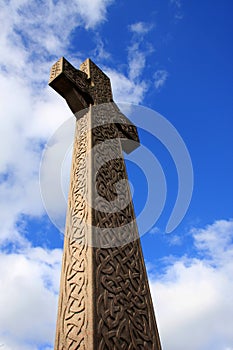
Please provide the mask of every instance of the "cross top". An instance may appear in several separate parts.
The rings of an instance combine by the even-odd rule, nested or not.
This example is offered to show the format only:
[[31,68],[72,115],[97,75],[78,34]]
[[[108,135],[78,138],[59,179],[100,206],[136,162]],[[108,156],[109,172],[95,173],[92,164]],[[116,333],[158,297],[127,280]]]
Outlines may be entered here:
[[[118,132],[118,136],[121,140],[122,147],[125,152],[129,153],[139,146],[139,139],[136,126],[133,125],[120,111],[113,101],[110,78],[94,63],[88,58],[81,65],[79,70],[74,67],[63,57],[62,57],[52,66],[50,76],[49,85],[65,99],[71,110],[77,117],[76,113],[93,105],[109,104],[109,108],[116,117],[114,122]],[[105,107],[106,113],[110,112]]]
[[91,105],[97,105],[99,104],[113,102],[111,84],[110,80],[104,72],[88,58],[81,65],[79,70],[75,68],[62,56],[52,67],[50,76],[49,85],[61,95],[65,98],[69,106],[73,113],[76,113],[83,109],[88,107]]

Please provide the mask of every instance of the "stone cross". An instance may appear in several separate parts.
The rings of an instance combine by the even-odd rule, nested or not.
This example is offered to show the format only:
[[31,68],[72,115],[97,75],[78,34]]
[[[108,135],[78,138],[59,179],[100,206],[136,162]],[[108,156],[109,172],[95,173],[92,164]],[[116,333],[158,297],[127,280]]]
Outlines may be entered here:
[[89,59],[82,63],[78,71],[63,57],[52,66],[49,85],[63,97],[76,117],[76,131],[74,143],[64,246],[55,345],[55,350],[121,350],[160,350],[161,347],[147,277],[127,176],[122,150],[128,153],[140,145],[136,127],[123,115],[113,101],[110,79]]

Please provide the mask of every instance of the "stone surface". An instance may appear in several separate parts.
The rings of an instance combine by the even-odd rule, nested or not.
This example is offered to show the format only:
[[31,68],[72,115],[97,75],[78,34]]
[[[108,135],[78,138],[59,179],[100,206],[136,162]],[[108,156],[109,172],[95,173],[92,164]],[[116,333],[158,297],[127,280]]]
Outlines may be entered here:
[[139,145],[137,130],[119,110],[112,100],[110,79],[89,59],[84,62],[78,71],[63,58],[52,67],[49,85],[64,97],[77,119],[72,164],[61,278],[55,349],[115,350],[120,349],[130,350],[161,349],[147,277],[129,188],[127,178],[122,149],[129,152]]

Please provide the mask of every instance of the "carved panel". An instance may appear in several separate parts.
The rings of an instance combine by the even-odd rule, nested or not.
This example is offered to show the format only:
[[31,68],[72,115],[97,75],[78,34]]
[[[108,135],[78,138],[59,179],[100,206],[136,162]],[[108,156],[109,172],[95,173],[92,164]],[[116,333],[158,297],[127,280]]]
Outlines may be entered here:
[[[105,349],[156,350],[160,349],[160,345],[148,283],[135,218],[129,187],[121,189],[118,185],[118,193],[114,190],[118,182],[123,179],[127,179],[126,171],[117,127],[110,123],[115,117],[114,106],[108,106],[108,113],[96,112],[91,118],[97,118],[99,124],[101,118],[105,126],[92,129],[92,145],[96,151],[93,156],[96,186],[102,197],[110,203],[114,202],[112,207],[108,205],[110,212],[106,213],[103,200],[102,211],[93,209],[93,225],[101,229],[101,233],[96,238],[96,245],[100,247],[95,249],[96,276],[95,285],[97,302],[96,318],[98,341],[96,349],[101,350]],[[117,194],[126,204],[122,209],[117,208],[115,198]],[[105,165],[100,168],[99,161],[111,158]],[[96,203],[93,197],[94,208],[99,207],[100,203]],[[113,139],[110,143],[105,141],[109,138]],[[102,143],[102,148],[95,146]],[[107,244],[109,248],[101,248]]]
[[111,85],[110,79],[105,75],[103,71],[89,59],[88,59],[82,63],[80,67],[80,70],[86,73],[89,79],[89,83],[90,85],[89,90],[92,97],[95,105],[99,104],[104,103],[112,102],[113,101]]
[[87,141],[87,126],[88,112],[77,123],[73,154],[70,189],[68,205],[65,240],[61,282],[57,330],[55,349],[63,350],[72,349],[76,349],[89,350],[87,343],[88,341],[88,329],[91,323],[87,316],[88,306],[88,284],[90,284],[90,279],[88,271],[88,267],[87,254],[88,250],[87,235],[87,229],[88,211],[86,207],[85,195],[87,194],[87,184],[88,168],[86,163]]
[[65,75],[73,82],[74,86],[78,89],[83,93],[89,94],[89,85],[87,81],[87,75],[83,72],[75,68],[65,59],[63,59],[63,70]]
[[63,57],[61,58],[53,65],[51,69],[50,74],[49,84],[60,74],[61,74],[63,67]]

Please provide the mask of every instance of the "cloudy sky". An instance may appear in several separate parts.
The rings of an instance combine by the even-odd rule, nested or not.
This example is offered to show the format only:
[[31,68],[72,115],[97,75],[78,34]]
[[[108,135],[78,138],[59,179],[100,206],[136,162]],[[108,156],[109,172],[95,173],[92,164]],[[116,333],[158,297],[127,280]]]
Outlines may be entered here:
[[[232,206],[233,202],[232,121],[233,106],[232,97],[233,67],[232,26],[233,3],[229,0],[207,0],[203,2],[178,0],[117,1],[111,0],[71,0],[66,4],[60,0],[37,1],[19,0],[0,0],[0,43],[1,47],[0,62],[0,142],[1,146],[0,173],[0,350],[48,350],[53,348],[63,236],[50,220],[44,207],[40,191],[39,172],[42,154],[49,139],[72,115],[64,100],[47,85],[51,65],[63,55],[76,67],[89,56],[111,77],[115,101],[143,106],[159,113],[170,122],[177,131],[188,149],[192,162],[194,177],[194,186],[192,199],[186,214],[180,224],[170,234],[164,232],[176,200],[179,182],[173,156],[161,141],[153,138],[141,129],[140,134],[144,148],[149,149],[159,162],[166,178],[167,192],[163,210],[148,232],[143,235],[142,242],[162,344],[165,350],[233,350],[233,344],[233,233]],[[126,164],[134,194],[134,202],[136,213],[141,211],[147,200],[147,174],[142,173],[146,170],[128,159]],[[156,195],[149,208],[152,216],[156,206]],[[158,180],[155,173],[151,180],[155,185]]]

